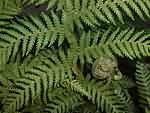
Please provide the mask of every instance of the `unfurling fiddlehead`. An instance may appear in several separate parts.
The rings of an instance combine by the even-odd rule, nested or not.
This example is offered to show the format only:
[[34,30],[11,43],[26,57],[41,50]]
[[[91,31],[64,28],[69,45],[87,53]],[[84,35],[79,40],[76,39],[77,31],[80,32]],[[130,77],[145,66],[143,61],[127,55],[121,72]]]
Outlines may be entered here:
[[92,73],[95,78],[99,79],[103,79],[110,78],[114,71],[114,70],[117,66],[117,61],[114,59],[110,57],[104,56],[102,56],[98,58],[94,63],[92,67]]
[[114,79],[118,79],[118,76],[120,79],[121,74],[119,70],[118,69],[118,65],[117,61],[114,57],[102,56],[98,58],[94,63],[92,67],[92,74],[95,78],[100,79],[109,79],[109,81],[112,77],[113,75]]

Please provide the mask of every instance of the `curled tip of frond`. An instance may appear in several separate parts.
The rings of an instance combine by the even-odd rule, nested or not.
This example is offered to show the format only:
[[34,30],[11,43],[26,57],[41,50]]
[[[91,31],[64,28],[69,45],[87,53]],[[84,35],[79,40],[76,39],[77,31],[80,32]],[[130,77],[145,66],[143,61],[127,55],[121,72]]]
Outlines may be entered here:
[[111,77],[115,70],[115,68],[117,68],[118,64],[117,66],[117,62],[116,59],[111,57],[105,56],[100,56],[94,63],[92,67],[92,73],[95,78],[100,79],[105,79],[109,77]]

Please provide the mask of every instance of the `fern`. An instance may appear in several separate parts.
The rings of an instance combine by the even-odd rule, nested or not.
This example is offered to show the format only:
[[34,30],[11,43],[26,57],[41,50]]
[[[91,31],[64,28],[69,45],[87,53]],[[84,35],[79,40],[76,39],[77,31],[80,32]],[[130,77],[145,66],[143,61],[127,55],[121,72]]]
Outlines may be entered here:
[[[8,96],[7,97],[4,102],[4,106],[2,107],[2,111],[7,112],[16,112],[14,111],[18,110],[23,107],[24,103],[26,107],[27,106],[29,102],[29,99],[34,97],[35,96],[40,94],[41,92],[41,87],[39,83],[40,83],[40,77],[38,76],[30,76],[30,77],[26,78],[21,78],[16,81],[15,86],[17,88],[13,89],[12,89],[8,92],[10,92]],[[30,89],[31,91],[31,96],[30,93]],[[35,89],[35,85],[37,86]],[[30,78],[31,77],[32,77],[32,79]]]
[[131,85],[133,81],[132,82],[130,81],[128,80],[130,79],[126,80],[123,76],[121,79],[115,80],[116,81],[112,82],[113,86],[118,90],[115,90],[115,94],[118,94],[116,95],[120,97],[118,98],[124,98],[124,101],[127,101],[125,102],[127,107],[128,107],[129,112],[131,112],[131,113],[135,111],[135,107],[134,102],[128,90],[128,89],[133,87],[133,85]]
[[80,93],[82,95],[86,95],[84,96],[90,97],[90,96],[86,90],[84,89],[79,81],[75,80],[70,81],[66,80],[63,84],[63,87],[66,87],[66,89],[71,89],[72,91]]
[[[97,7],[102,10],[104,11],[104,12],[110,20],[111,22],[115,24],[115,20],[112,18],[112,16],[114,12],[116,16],[120,22],[124,24],[126,20],[123,20],[123,16],[125,15],[129,17],[132,21],[135,21],[136,17],[135,19],[136,14],[141,20],[145,20],[145,19],[150,17],[149,6],[148,7],[149,1],[150,0],[145,0],[147,1],[143,0],[139,1],[133,0],[125,0],[127,1],[121,0],[113,0],[115,1],[106,0],[108,1],[103,4],[98,5],[100,4],[98,3],[97,2]],[[121,11],[122,9],[123,11],[123,12]],[[104,8],[106,9],[103,9]],[[106,11],[108,12],[105,12]]]
[[[102,113],[96,109],[95,105],[89,102],[84,102],[79,106],[75,107],[75,110],[72,111],[83,113]],[[73,113],[75,112],[70,112]],[[86,106],[88,107],[85,107]]]
[[104,111],[114,113],[128,113],[128,109],[126,105],[125,104],[125,100],[124,98],[120,98],[116,95],[114,91],[117,91],[117,89],[115,89],[112,87],[113,88],[108,87],[104,87],[103,84],[100,83],[95,81],[96,80],[91,80],[93,81],[88,81],[87,80],[88,84],[86,82],[85,87],[86,87],[88,91],[91,95],[92,98],[91,99],[92,102],[97,105],[97,106],[102,112]]
[[61,8],[63,7],[64,0],[41,0],[43,1],[39,0],[23,0],[23,3],[27,5],[33,4],[37,5],[41,5],[42,4],[47,3],[48,5],[47,9],[49,9],[57,5]]
[[[109,28],[105,33],[101,33],[102,35],[99,35],[100,33],[96,33],[94,36],[92,32],[87,32],[89,33],[83,32],[81,35],[79,45],[78,42],[73,42],[77,44],[70,49],[76,49],[76,55],[75,59],[77,59],[79,58],[81,63],[84,64],[85,62],[86,61],[90,63],[92,63],[92,58],[96,58],[101,55],[104,54],[111,56],[114,54],[116,54],[119,56],[123,57],[125,56],[131,59],[137,58],[141,58],[144,56],[148,56],[149,54],[149,40],[146,40],[149,38],[149,34],[146,34],[142,31],[136,31],[133,27],[132,29],[128,28],[124,30],[122,30],[119,28],[115,29]],[[113,32],[113,33],[110,32],[114,31]]]
[[150,84],[149,80],[150,78],[149,73],[150,73],[148,68],[146,64],[138,62],[136,68],[137,66],[137,70],[135,76],[136,74],[135,78],[136,76],[136,82],[138,90],[138,92],[140,99],[139,100],[141,107],[146,107],[144,106],[148,105],[147,99],[150,97],[150,89],[149,84]]
[[[134,113],[139,111],[144,112],[149,112],[149,88],[150,82],[148,65],[143,63],[137,62],[135,77],[127,75],[125,76],[121,73],[126,73],[127,69],[120,64],[120,58],[125,58],[137,61],[142,60],[146,57],[150,56],[150,50],[149,31],[137,28],[134,24],[147,21],[150,17],[150,0],[79,0],[1,0],[0,3],[0,60],[0,112],[3,113],[56,113],[109,113]],[[29,12],[27,15],[22,14],[30,7],[45,7],[46,4],[46,10],[44,10],[35,15]],[[94,76],[93,69],[97,63],[99,64],[98,72],[105,72],[99,77]],[[137,87],[137,94],[136,94],[131,90]],[[108,60],[107,57],[114,57],[113,61]],[[103,55],[103,59],[99,62],[97,62]],[[137,98],[139,103],[134,103]],[[133,75],[132,71],[129,75]],[[142,106],[138,108],[139,104]],[[135,95],[139,96],[138,99]]]
[[5,0],[1,0],[0,3],[0,26],[6,25],[9,24],[11,19],[15,18],[15,16],[19,15],[20,12],[21,14],[22,6],[21,1],[19,0],[10,0],[12,1]]
[[10,90],[13,86],[16,79],[20,77],[19,75],[19,71],[17,63],[16,65],[14,64],[7,64],[0,67],[1,68],[0,71],[0,99],[1,97],[0,102],[4,103],[3,102],[3,98],[7,96],[9,93],[9,88]]
[[[69,69],[70,64],[65,64],[68,62],[63,62],[64,61],[66,61],[64,54],[60,52],[62,59],[61,58],[62,62],[62,64],[60,64],[61,62],[57,57],[57,56],[50,51],[45,52],[45,51],[40,54],[39,59],[35,60],[32,65],[32,66],[25,68],[22,74],[22,77],[21,77],[16,80],[15,81],[15,86],[14,84],[15,89],[10,90],[11,92],[8,96],[5,101],[5,104],[2,109],[5,111],[5,110],[9,110],[5,112],[8,112],[18,110],[22,108],[24,104],[26,106],[27,106],[32,99],[33,101],[33,98],[39,95],[43,95],[44,96],[40,99],[45,103],[47,103],[47,92],[49,88],[52,89],[53,87],[57,87],[57,84],[66,79],[71,78],[72,74],[71,69]],[[46,57],[50,55],[53,55],[49,57]],[[58,64],[55,64],[56,62]],[[18,104],[17,105],[17,106],[14,105]],[[54,61],[55,63],[53,63]],[[29,100],[30,98],[31,100]],[[66,74],[67,73],[69,74]],[[12,101],[9,101],[10,100]]]
[[45,3],[48,3],[48,9],[56,6],[58,10],[63,10],[65,11],[64,15],[65,14],[66,21],[70,23],[70,25],[73,25],[73,23],[77,24],[79,28],[83,28],[83,26],[81,23],[81,21],[90,26],[100,25],[99,24],[99,20],[108,24],[111,24],[116,25],[119,23],[124,24],[129,22],[125,20],[124,20],[123,16],[127,16],[131,21],[135,21],[135,13],[141,20],[145,20],[145,19],[150,17],[149,6],[149,0],[143,0],[136,2],[136,0],[129,0],[125,1],[121,0],[117,1],[117,0],[112,1],[108,0],[104,2],[99,2],[102,0],[94,0],[96,1],[88,0],[71,0],[73,1],[65,0],[60,1],[58,0],[41,0],[43,1],[37,0],[24,0],[24,4],[25,3],[31,4],[34,3],[38,5]]
[[[22,49],[22,56],[27,56],[32,50],[34,46],[35,48],[35,53],[36,55],[39,51],[39,50],[48,46],[51,46],[58,38],[58,45],[61,45],[65,38],[65,32],[64,25],[60,23],[60,21],[58,17],[53,13],[52,14],[53,17],[51,21],[50,17],[42,13],[40,17],[29,16],[28,18],[19,19],[18,22],[16,22],[3,29],[0,34],[1,44],[1,49],[0,47],[1,55],[1,59],[4,58],[3,60],[7,62],[10,58],[15,58],[17,53],[20,49],[19,49],[21,45]],[[54,22],[54,23],[52,22],[53,20]],[[7,52],[8,51],[10,52]]]
[[70,91],[66,93],[64,89],[63,91],[60,87],[59,92],[58,90],[54,92],[55,94],[54,96],[54,93],[52,97],[51,95],[50,101],[46,106],[44,110],[43,110],[44,112],[59,113],[63,113],[68,112],[75,107],[76,104],[80,103],[82,99],[79,95],[75,94]]
[[[32,99],[36,96],[40,94],[41,94],[42,88],[43,85],[42,85],[44,78],[45,80],[47,79],[46,74],[41,72],[42,76],[43,75],[41,79],[40,76],[41,75],[30,74],[26,72],[29,71],[29,69],[25,69],[25,72],[23,71],[21,71],[25,73],[22,73],[24,75],[20,75],[23,77],[21,77],[16,80],[15,81],[15,85],[14,83],[13,88],[9,89],[9,93],[10,92],[6,98],[4,100],[4,104],[6,104],[2,107],[2,111],[7,112],[16,112],[14,111],[18,110],[24,106],[24,105],[27,106],[30,100],[29,101],[30,97]],[[31,72],[32,69],[32,73],[37,72],[38,71],[32,67],[30,70]],[[46,82],[44,82],[45,86],[47,86]],[[35,65],[35,62],[34,63]]]
[[[61,20],[53,13],[52,14],[52,21],[49,16],[48,16],[43,13],[40,17],[29,16],[28,18],[20,19],[12,25],[3,29],[1,32],[0,36],[1,40],[1,48],[0,50],[2,54],[1,53],[1,58],[4,63],[8,61],[10,60],[8,59],[13,59],[16,57],[16,53],[19,51],[19,47],[22,46],[22,54],[23,56],[28,55],[31,51],[34,46],[36,55],[39,51],[39,50],[48,46],[51,46],[58,38],[58,46],[60,46],[63,42],[65,38],[67,38],[69,42],[69,31],[65,29],[67,28],[65,27],[69,26],[64,23],[66,25],[61,24]],[[142,35],[142,31],[140,32],[135,34],[134,38],[132,42],[131,40],[129,45],[128,41],[130,40],[129,39],[125,39],[122,41],[120,36],[120,41],[117,42],[114,39],[111,40],[115,42],[114,45],[109,45],[111,46],[105,47],[103,44],[102,48],[111,48],[115,45],[118,46],[122,50],[118,50],[118,47],[114,48],[113,52],[118,54],[121,56],[125,55],[126,56],[131,58],[135,57],[135,56],[140,58],[142,56],[148,55],[149,48],[146,43],[140,44],[143,42],[139,43],[135,42],[135,44],[133,41],[137,41],[139,42],[137,39]],[[129,37],[133,36],[133,33],[135,33],[134,29],[133,29],[129,32],[129,28],[121,32],[120,35],[125,36],[125,33],[129,34],[125,37]],[[119,29],[117,29],[112,36],[112,38],[114,38],[113,35],[118,35],[119,37]],[[148,33],[145,37],[141,38],[140,41],[144,41],[148,37]],[[130,49],[134,49],[134,52],[130,53],[127,51]],[[129,46],[128,50],[127,50],[121,46]],[[138,50],[138,47],[141,52],[137,54],[136,50]],[[122,42],[122,43],[118,45],[118,42]],[[106,33],[110,34],[109,30]],[[104,50],[105,52],[112,51],[110,50],[106,51]],[[64,18],[62,22],[66,21]],[[117,37],[116,40],[118,40]],[[39,27],[42,26],[44,27]]]

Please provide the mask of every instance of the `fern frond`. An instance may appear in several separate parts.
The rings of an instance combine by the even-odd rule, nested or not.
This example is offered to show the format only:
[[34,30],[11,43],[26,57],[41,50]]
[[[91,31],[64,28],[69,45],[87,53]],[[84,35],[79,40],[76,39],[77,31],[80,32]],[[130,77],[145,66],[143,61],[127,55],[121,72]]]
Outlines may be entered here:
[[5,0],[1,0],[0,3],[0,26],[5,25],[11,22],[9,21],[12,19],[20,13],[22,9],[22,5],[20,0],[13,0],[9,1]]
[[[112,82],[112,85],[116,88],[115,93],[115,95],[116,93],[118,97],[124,99],[125,103],[128,108],[128,110],[131,112],[129,113],[134,113],[135,108],[134,103],[130,94],[128,90],[129,87],[123,83],[120,83],[124,81],[125,83],[125,80],[123,80],[125,78],[120,79],[122,80],[115,81]],[[126,81],[126,84],[130,82],[128,81]]]
[[36,96],[41,95],[41,93],[45,93],[47,91],[48,81],[49,81],[46,73],[38,70],[36,69],[34,69],[34,65],[41,65],[40,60],[35,60],[35,62],[31,62],[35,64],[33,65],[32,63],[32,67],[26,67],[26,69],[23,69],[21,74],[23,74],[17,80],[16,78],[14,85],[9,89],[9,93],[3,101],[4,102],[2,108],[2,112],[14,112],[18,110],[24,106],[28,106],[29,102],[33,100]]
[[123,89],[127,89],[132,88],[136,86],[135,81],[134,81],[130,78],[127,76],[123,76],[123,75],[119,78],[121,79],[117,79],[118,76],[114,76],[114,84],[116,82],[120,84],[120,85]]
[[[84,103],[80,103],[82,104],[74,108],[73,112],[70,112],[73,113],[75,112],[76,113],[102,113],[98,110],[97,110],[96,106],[90,102],[84,101],[82,102]],[[85,108],[85,106],[86,106],[86,107]]]
[[[5,113],[34,112],[38,113],[42,112],[55,113],[70,113],[76,112],[87,113],[97,113],[101,112],[112,113],[134,113],[134,105],[128,89],[132,87],[132,82],[124,78],[118,68],[118,65],[116,59],[108,59],[105,57],[113,56],[126,57],[132,59],[136,58],[140,59],[146,56],[150,56],[150,49],[149,32],[139,30],[139,29],[128,27],[137,21],[144,21],[150,18],[150,0],[71,0],[0,0],[0,80],[0,113]],[[136,82],[139,99],[142,109],[149,108],[150,102],[150,71],[147,67],[147,64],[137,62]],[[41,12],[39,16],[35,15],[22,16],[22,13],[30,5],[34,7],[46,5],[47,10],[44,9],[45,13]],[[96,64],[99,64],[96,69],[102,75],[91,76],[94,72]],[[100,56],[104,56],[100,61]],[[95,59],[99,59],[94,64]]]
[[56,87],[58,83],[60,83],[64,81],[66,79],[72,79],[72,69],[71,71],[72,63],[72,59],[69,58],[71,57],[67,55],[62,51],[61,50],[57,52],[53,52],[49,50],[41,52],[41,57],[40,55],[41,59],[40,57],[43,66],[36,66],[37,68],[38,69],[45,71],[51,72],[50,76],[49,74],[50,79],[48,80],[51,80],[50,83],[49,87]]
[[[94,27],[98,25],[99,27],[100,23],[104,23],[108,25],[114,25],[125,24],[136,20],[135,13],[142,21],[150,18],[149,5],[149,0],[145,1],[146,0],[141,0],[137,2],[136,0],[127,0],[129,1],[118,0],[112,1],[108,0],[103,3],[102,1],[84,0],[76,0],[68,1],[70,0],[65,0],[64,9],[64,17],[68,23],[68,25],[69,23],[72,27],[74,23],[76,25],[80,28],[83,28],[82,22],[88,25],[89,26]],[[127,18],[124,18],[125,17]]]
[[[52,14],[52,18],[49,16],[43,13],[39,17],[31,16],[22,19],[18,19],[18,21],[13,24],[10,25],[1,31],[0,36],[1,41],[0,42],[0,47],[1,55],[0,55],[2,60],[7,61],[12,58],[15,58],[18,51],[20,51],[20,46],[22,49],[22,56],[28,55],[31,51],[35,51],[35,53],[36,55],[39,51],[40,50],[46,47],[50,46],[58,40],[58,45],[61,45],[63,42],[65,38],[65,31],[64,26],[60,21],[58,17],[53,13]],[[34,46],[35,48],[35,50],[31,50],[33,49]]]
[[85,84],[85,88],[86,87],[88,92],[91,94],[91,99],[90,99],[95,105],[96,103],[97,108],[99,108],[102,112],[104,111],[110,113],[108,112],[115,113],[129,113],[128,108],[126,105],[126,103],[124,97],[121,97],[121,98],[114,92],[118,90],[110,86],[108,87],[104,87],[104,86],[101,82],[97,82],[94,80],[91,81],[87,81]]
[[2,111],[9,112],[15,112],[15,111],[20,109],[24,106],[28,106],[28,105],[30,101],[32,102],[35,97],[41,95],[40,98],[42,102],[46,104],[48,100],[47,99],[48,89],[51,89],[51,91],[53,87],[56,87],[62,82],[66,79],[68,79],[72,78],[72,73],[70,65],[72,65],[65,55],[62,51],[58,52],[60,54],[57,54],[51,51],[47,50],[40,53],[40,55],[36,58],[40,58],[31,63],[31,66],[26,66],[26,67],[23,72],[21,77],[15,80],[15,86],[14,84],[15,90],[14,88],[10,90],[10,94],[4,99],[4,104],[2,108]]
[[[7,88],[6,86],[0,86],[0,104],[2,105],[4,97],[5,99],[9,93],[9,89],[10,85],[8,84]],[[2,78],[2,81],[3,79],[6,83],[7,81],[7,79]],[[1,77],[0,76],[0,78],[1,78]],[[11,85],[12,87],[12,84]]]
[[[2,108],[2,111],[5,112],[14,112],[18,110],[24,106],[27,106],[29,103],[30,99],[32,99],[37,95],[41,95],[42,89],[42,87],[45,85],[41,84],[44,82],[41,83],[42,79],[45,79],[46,75],[42,74],[42,78],[41,79],[39,75],[35,76],[37,75],[28,75],[28,78],[26,74],[26,78],[24,77],[23,79],[23,77],[19,79],[16,80],[14,88],[10,89],[9,92],[8,96],[4,99],[4,104]],[[47,85],[45,82],[43,83]]]
[[68,21],[68,25],[72,28],[74,24],[78,26],[79,28],[83,28],[84,25],[81,23],[84,23],[89,26],[94,27],[98,25],[99,26],[101,22],[103,23],[115,25],[121,24],[125,24],[136,20],[136,16],[138,16],[141,20],[145,20],[150,18],[150,14],[149,9],[150,9],[149,4],[150,1],[148,0],[141,0],[137,2],[136,0],[126,0],[128,1],[120,0],[113,0],[115,1],[108,0],[104,1],[98,0],[100,1],[88,0],[45,0],[24,0],[23,4],[24,3],[26,2],[29,4],[34,4],[32,3],[39,5],[45,3],[47,3],[49,8],[47,9],[57,7],[55,8],[64,12],[64,18],[67,23]]
[[81,83],[79,82],[81,81],[75,80],[71,80],[73,81],[65,80],[67,81],[63,81],[65,82],[61,85],[67,89],[71,89],[74,93],[79,93],[81,95],[85,96],[90,97],[90,93],[89,95],[88,92],[83,88]]
[[20,77],[19,74],[19,69],[17,64],[8,64],[1,66],[0,67],[0,100],[3,101],[1,99],[5,98],[9,93],[9,89],[11,89],[14,85],[15,80],[19,78]]
[[84,25],[85,24],[92,27],[94,27],[101,24],[98,22],[101,21],[106,23],[110,23],[112,22],[107,19],[107,15],[106,17],[101,10],[100,12],[98,8],[96,8],[96,1],[90,0],[71,0],[73,1],[67,0],[41,0],[43,1],[37,0],[24,0],[24,2],[26,2],[30,4],[34,3],[38,5],[40,4],[47,3],[48,3],[48,9],[56,6],[57,9],[63,11],[63,15],[65,23],[69,25],[72,30],[74,26],[74,24],[79,28],[83,28]]
[[[135,29],[127,28],[129,29],[121,30],[117,29],[112,33],[108,31],[110,30],[107,30],[107,32],[103,34],[103,35],[100,41],[99,46],[104,49],[103,50],[106,54],[110,52],[111,54],[111,51],[116,54],[120,56],[125,56],[131,58],[131,59],[136,58],[141,58],[143,56],[148,56],[149,54],[149,41],[146,40],[149,38],[149,34],[145,34],[144,31],[136,31]],[[109,38],[109,33],[111,33],[110,36]]]
[[135,73],[137,87],[138,91],[139,101],[141,107],[144,107],[149,104],[148,103],[147,99],[150,98],[150,72],[146,64],[139,62],[138,62],[136,66],[137,67],[136,74]]
[[[9,80],[7,78],[3,77],[0,75],[0,105],[3,105],[1,104],[5,101],[3,101],[5,97],[6,98],[9,93],[9,89],[15,84],[13,83]],[[1,107],[0,106],[0,108],[1,108]]]
[[64,5],[64,1],[66,0],[23,0],[23,2],[22,0],[23,4],[29,5],[33,4],[38,5],[47,4],[47,9],[50,9],[56,6],[59,8],[57,9],[62,9]]
[[[81,24],[84,23],[89,26],[94,27],[95,25],[99,25],[98,19],[102,20],[107,22],[107,19],[103,17],[103,15],[97,10],[99,9],[96,9],[95,5],[96,1],[90,0],[75,0],[69,1],[71,0],[65,0],[65,4],[66,2],[64,9],[64,19],[66,22],[70,22],[67,24],[69,24],[73,27],[74,24],[79,28],[83,29],[83,27],[85,25]],[[91,10],[94,9],[96,10]]]
[[126,20],[123,19],[123,16],[125,16],[129,18],[133,21],[135,21],[136,17],[135,19],[136,14],[141,20],[146,20],[144,19],[150,18],[149,5],[149,0],[142,0],[138,1],[134,0],[125,0],[127,1],[121,0],[115,0],[113,1],[107,0],[107,2],[103,3],[104,4],[98,2],[96,5],[100,10],[103,10],[106,15],[112,23],[114,23],[116,19],[115,20],[111,17],[117,17],[117,21],[118,20],[123,24],[124,24]]
[[22,111],[23,113],[27,112],[30,113],[28,112],[33,113],[41,113],[42,111],[43,109],[44,111],[45,105],[43,104],[38,103],[36,104],[31,104],[23,109]]
[[85,33],[87,32],[83,32],[81,35],[79,45],[77,42],[73,42],[76,43],[77,47],[74,46],[72,49],[76,49],[77,50],[75,59],[77,59],[79,58],[81,63],[84,64],[85,61],[92,63],[92,58],[96,58],[103,54],[105,54],[109,56],[117,55],[123,57],[127,57],[131,59],[137,58],[141,58],[144,56],[149,56],[150,54],[149,38],[150,34],[146,33],[143,31],[138,31],[133,28],[128,28],[124,30],[122,30],[119,28],[115,29],[109,28],[106,32],[101,34],[100,36],[98,32],[95,36],[92,32]]
[[20,77],[19,72],[19,65],[14,63],[12,64],[6,64],[2,66],[1,64],[0,69],[0,76],[7,78],[9,80],[13,81],[14,83],[15,79],[16,79]]
[[44,112],[57,113],[64,113],[68,112],[73,109],[75,105],[80,103],[82,101],[82,97],[81,99],[80,95],[78,95],[70,91],[68,92],[67,90],[67,92],[63,89],[59,88],[58,91],[59,92],[55,94],[54,93],[52,97],[51,95],[51,98],[49,102],[46,106],[44,110],[43,110]]

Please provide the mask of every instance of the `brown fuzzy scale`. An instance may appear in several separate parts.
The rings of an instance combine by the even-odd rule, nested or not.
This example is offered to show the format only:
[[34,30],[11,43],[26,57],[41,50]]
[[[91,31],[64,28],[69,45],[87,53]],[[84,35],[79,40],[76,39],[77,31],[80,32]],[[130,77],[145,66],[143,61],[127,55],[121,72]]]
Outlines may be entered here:
[[92,74],[95,78],[100,79],[106,79],[111,78],[112,74],[113,74],[117,67],[117,60],[114,58],[106,56],[102,56],[100,57],[93,63],[92,70]]

